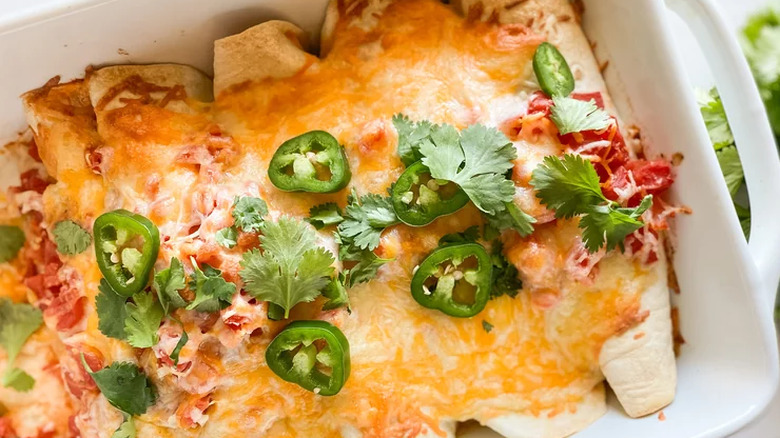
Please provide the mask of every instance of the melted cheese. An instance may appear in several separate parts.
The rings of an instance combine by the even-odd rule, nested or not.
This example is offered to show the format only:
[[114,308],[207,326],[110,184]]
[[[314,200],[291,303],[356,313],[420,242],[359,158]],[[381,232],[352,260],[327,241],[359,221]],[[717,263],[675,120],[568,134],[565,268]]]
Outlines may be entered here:
[[[323,60],[307,54],[305,66],[293,77],[238,84],[221,93],[213,104],[202,103],[171,88],[153,92],[136,87],[128,91],[122,104],[99,102],[94,109],[98,119],[67,117],[61,124],[36,125],[44,161],[57,182],[45,194],[45,218],[49,224],[63,218],[79,218],[86,226],[102,211],[123,207],[146,215],[159,225],[164,238],[157,267],[164,268],[170,258],[209,253],[229,276],[237,273],[237,254],[214,246],[212,233],[231,222],[228,213],[234,195],[262,196],[269,204],[272,218],[283,214],[304,217],[312,205],[332,201],[344,204],[347,190],[331,195],[289,194],[273,188],[265,173],[275,148],[290,137],[315,129],[328,130],[345,145],[353,174],[351,185],[360,193],[383,193],[404,169],[395,152],[397,139],[389,119],[397,113],[463,128],[477,122],[492,125],[525,112],[524,91],[532,75],[530,57],[542,38],[517,25],[497,25],[465,20],[439,1],[402,1],[374,4],[378,9],[356,25],[348,14],[336,24],[332,47]],[[194,357],[191,370],[163,373],[152,351],[135,356],[128,347],[100,335],[93,304],[89,306],[86,331],[78,341],[102,352],[106,360],[138,360],[160,389],[160,402],[138,420],[139,436],[202,436],[337,437],[360,433],[366,437],[414,436],[425,429],[442,435],[441,420],[486,420],[510,413],[554,415],[572,410],[603,380],[597,359],[603,341],[641,320],[639,298],[646,286],[660,280],[621,255],[609,255],[599,264],[600,273],[594,282],[574,282],[561,267],[578,240],[575,222],[542,225],[531,239],[508,239],[507,254],[523,273],[546,272],[544,283],[534,283],[527,274],[526,288],[515,298],[493,299],[477,318],[457,319],[420,307],[409,294],[410,273],[443,234],[482,223],[477,209],[470,206],[423,229],[396,226],[383,235],[382,252],[397,260],[385,266],[375,280],[350,290],[353,312],[319,313],[320,302],[299,306],[298,314],[330,319],[344,331],[352,347],[352,374],[340,395],[323,398],[278,379],[264,364],[265,347],[282,325],[261,320],[262,335],[246,335],[228,348],[220,343],[221,320],[198,332],[206,317],[181,314],[191,338],[181,357]],[[553,135],[518,139],[518,203],[534,207],[526,173],[541,157],[561,150]],[[84,429],[110,431],[118,425],[116,416],[95,413],[112,409],[97,397],[87,398],[81,419]],[[82,277],[85,296],[93,303],[100,276],[90,252],[66,260]],[[210,396],[205,425],[181,429],[180,407],[195,397]],[[97,137],[103,160],[98,176],[82,162],[67,167],[64,160],[82,156]],[[534,244],[545,250],[545,257],[519,256]],[[39,113],[55,98],[31,99]],[[81,97],[85,87],[78,82],[65,92]],[[539,305],[541,292],[555,298],[550,306]],[[495,327],[489,334],[483,330],[483,319]]]

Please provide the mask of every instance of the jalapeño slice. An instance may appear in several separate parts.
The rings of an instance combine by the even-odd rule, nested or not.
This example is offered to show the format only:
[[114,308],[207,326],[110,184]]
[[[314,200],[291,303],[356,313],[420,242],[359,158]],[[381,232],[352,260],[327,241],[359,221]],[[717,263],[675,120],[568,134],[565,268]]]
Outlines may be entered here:
[[282,190],[315,193],[331,193],[341,190],[349,183],[351,176],[347,158],[344,149],[332,135],[324,131],[311,131],[286,141],[276,151],[269,165],[268,175],[273,185]]
[[94,241],[97,264],[104,278],[115,291],[122,296],[129,297],[145,288],[149,281],[151,271],[157,258],[160,242],[158,229],[150,220],[145,217],[126,210],[115,210],[99,216],[94,223]]
[[489,298],[492,273],[491,259],[483,246],[477,243],[463,243],[442,246],[431,252],[419,266],[413,276],[411,284],[412,297],[424,307],[435,309],[453,317],[471,317],[483,310]]
[[317,320],[313,321],[296,321],[291,323],[275,337],[266,350],[266,361],[270,369],[282,379],[300,386],[319,395],[330,396],[337,394],[344,385],[350,374],[350,356],[348,340],[338,328],[327,322]]
[[533,58],[533,68],[538,82],[543,92],[551,97],[566,97],[574,90],[575,84],[574,78],[567,62],[563,56],[554,45],[544,42],[538,46]]
[[454,183],[447,181],[442,181],[431,178],[429,170],[422,162],[418,161],[407,168],[392,188],[391,199],[395,213],[401,221],[410,226],[423,226],[432,222],[438,217],[454,213],[468,203],[469,199],[467,194]]

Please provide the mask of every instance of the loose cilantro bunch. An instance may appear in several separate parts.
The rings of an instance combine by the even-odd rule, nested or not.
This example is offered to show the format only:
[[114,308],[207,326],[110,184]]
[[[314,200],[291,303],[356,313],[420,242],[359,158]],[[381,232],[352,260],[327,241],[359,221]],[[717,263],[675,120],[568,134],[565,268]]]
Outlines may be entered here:
[[43,320],[40,310],[28,304],[14,303],[9,298],[0,298],[0,344],[7,354],[7,367],[2,376],[3,387],[10,387],[18,391],[25,392],[33,388],[35,382],[34,378],[22,370],[12,366],[25,341],[42,325]]
[[749,238],[750,224],[750,212],[746,197],[739,193],[745,182],[744,173],[733,135],[731,131],[721,99],[716,89],[712,88],[708,93],[701,93],[698,99],[701,113],[704,121],[724,178],[728,189],[732,197],[744,235]]
[[549,156],[533,171],[531,183],[536,189],[538,198],[551,209],[555,211],[556,218],[569,218],[580,215],[579,227],[583,229],[583,241],[589,252],[597,252],[606,242],[606,249],[611,250],[619,246],[622,250],[625,237],[642,227],[641,215],[652,205],[652,195],[646,196],[637,208],[622,208],[616,202],[608,200],[601,191],[598,175],[590,162],[577,155],[567,154],[562,159],[554,156]]
[[765,10],[751,17],[744,28],[742,34],[742,46],[753,72],[773,128],[776,136],[780,137],[780,2],[775,1]]
[[260,227],[261,235],[260,239],[262,251],[254,249],[243,254],[240,273],[247,291],[257,299],[270,302],[280,306],[285,310],[284,317],[289,317],[289,312],[297,303],[313,301],[328,284],[333,273],[334,256],[325,249],[315,245],[315,232],[304,221],[284,217],[275,222],[263,222]]

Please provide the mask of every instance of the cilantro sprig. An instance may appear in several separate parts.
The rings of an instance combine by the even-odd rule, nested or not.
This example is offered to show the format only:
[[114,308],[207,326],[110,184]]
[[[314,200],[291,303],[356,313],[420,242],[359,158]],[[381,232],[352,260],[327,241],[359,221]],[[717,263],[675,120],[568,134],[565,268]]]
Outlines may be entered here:
[[4,387],[10,387],[21,392],[29,391],[33,387],[35,382],[34,378],[22,370],[12,366],[27,339],[42,325],[43,319],[40,310],[28,304],[20,303],[13,303],[9,298],[0,298],[0,344],[7,354],[7,367],[2,376],[2,383]]
[[98,288],[99,293],[96,297],[96,311],[99,317],[98,328],[105,336],[121,340],[125,340],[127,336],[125,329],[125,321],[127,318],[127,298],[120,295],[114,291],[105,279],[101,279]]
[[437,125],[425,120],[417,122],[411,121],[406,115],[398,114],[392,117],[393,124],[398,134],[398,141],[397,150],[403,164],[407,167],[421,159],[422,155],[419,150],[421,142],[427,139],[433,135],[438,138],[438,132],[444,128],[440,125]]
[[114,433],[111,438],[135,438],[136,430],[133,420],[133,416],[144,414],[157,400],[157,390],[140,368],[131,362],[113,362],[110,366],[97,371],[92,370],[82,355],[81,359],[83,367],[90,375],[100,391],[110,404],[119,410],[124,414],[124,421]]
[[553,99],[553,105],[550,109],[551,111],[550,118],[558,129],[561,135],[578,132],[587,131],[599,131],[608,127],[610,123],[611,119],[608,113],[597,106],[594,100],[586,101],[576,99],[568,97],[561,97],[555,96]]
[[257,299],[271,302],[280,306],[285,310],[285,318],[289,317],[289,312],[297,303],[313,301],[328,284],[333,273],[334,256],[325,249],[315,245],[315,233],[311,226],[302,221],[282,216],[277,222],[264,222],[260,227],[261,235],[260,239],[262,251],[255,249],[244,253],[240,272],[247,291]]
[[140,348],[150,348],[157,344],[159,338],[157,332],[164,316],[164,312],[162,307],[159,302],[154,299],[154,294],[142,291],[133,295],[132,302],[126,304],[125,332],[127,336],[127,340],[133,347]]
[[533,171],[531,183],[536,189],[538,198],[551,209],[555,211],[556,218],[569,218],[581,215],[579,226],[583,231],[583,242],[589,252],[596,252],[606,244],[606,249],[611,250],[617,247],[623,248],[623,242],[626,237],[644,225],[640,217],[652,204],[652,195],[646,196],[636,208],[624,208],[615,202],[606,198],[601,190],[598,175],[590,162],[577,155],[567,154],[562,159],[554,156],[549,156]]
[[344,216],[339,206],[335,203],[328,203],[317,205],[311,208],[309,212],[309,216],[306,220],[318,229],[333,225],[337,225],[344,221]]
[[231,214],[234,220],[234,225],[221,229],[216,233],[215,238],[217,243],[227,248],[233,248],[237,243],[239,229],[249,233],[259,231],[260,227],[264,221],[264,217],[268,214],[267,204],[263,199],[254,197],[245,196],[243,197],[236,197],[233,206],[233,210]]
[[428,168],[433,178],[453,182],[463,189],[473,203],[486,214],[487,218],[498,231],[513,229],[525,236],[533,232],[534,218],[524,212],[512,202],[515,192],[514,182],[507,177],[507,171],[513,167],[516,154],[514,146],[501,132],[496,129],[477,124],[469,127],[459,133],[455,128],[449,125],[437,125],[427,121],[414,122],[402,115],[397,115],[392,119],[398,134],[398,152],[405,165],[409,165],[419,160]]
[[495,240],[492,245],[491,260],[493,265],[492,278],[492,285],[490,295],[491,299],[506,295],[511,298],[515,298],[522,287],[522,282],[519,277],[519,272],[515,266],[507,260],[503,253],[503,246],[500,240]]
[[422,156],[422,162],[429,170],[433,178],[453,182],[463,189],[477,208],[488,214],[495,214],[505,209],[505,203],[512,201],[515,191],[514,183],[506,177],[506,172],[514,166],[513,161],[516,157],[516,150],[510,141],[497,129],[477,124],[468,127],[459,133],[452,126],[442,125],[427,138],[422,140],[419,145],[419,152]]
[[344,220],[338,224],[337,231],[343,242],[354,244],[357,248],[372,251],[379,246],[381,235],[385,228],[400,223],[393,209],[390,198],[375,194],[360,196],[353,192],[348,198],[348,204],[345,210]]
[[221,275],[221,271],[207,264],[203,264],[202,270],[194,259],[191,259],[193,270],[189,287],[195,294],[195,299],[185,307],[189,310],[194,310],[207,313],[216,312],[229,306],[236,291],[236,285],[225,280]]
[[157,295],[165,314],[169,314],[172,309],[177,308],[183,308],[187,306],[187,302],[179,293],[187,287],[185,271],[181,262],[178,258],[172,257],[169,268],[156,272],[153,279],[152,288]]

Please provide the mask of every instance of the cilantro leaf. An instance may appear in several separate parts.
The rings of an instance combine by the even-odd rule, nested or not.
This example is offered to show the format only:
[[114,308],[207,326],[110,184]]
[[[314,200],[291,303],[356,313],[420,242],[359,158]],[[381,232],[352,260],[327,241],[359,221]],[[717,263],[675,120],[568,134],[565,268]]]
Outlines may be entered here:
[[3,376],[2,382],[4,387],[8,387],[20,392],[25,392],[29,391],[34,387],[35,379],[27,373],[19,368],[11,368],[9,365],[9,368]]
[[132,296],[133,303],[127,303],[127,316],[125,320],[125,331],[128,341],[133,347],[140,348],[148,348],[156,345],[159,339],[157,332],[162,321],[164,314],[162,306],[155,300],[153,295],[142,291]]
[[586,212],[591,205],[607,201],[601,190],[598,176],[592,164],[580,156],[573,154],[567,154],[561,159],[554,156],[546,156],[542,163],[533,171],[530,183],[537,189],[537,197],[549,208],[555,211],[556,218],[570,218],[576,215]]
[[344,221],[344,218],[341,210],[336,203],[327,203],[312,207],[309,212],[309,216],[306,220],[316,228],[319,229],[332,225],[337,225]]
[[17,226],[4,225],[0,225],[0,263],[4,263],[13,260],[25,243],[25,236],[23,231]]
[[345,276],[344,284],[346,288],[350,288],[359,283],[366,283],[375,278],[379,268],[394,259],[386,259],[378,257],[373,251],[361,249],[348,242],[343,242],[338,234],[335,240],[340,244],[339,251],[339,258],[345,266],[350,266],[341,273]]
[[256,249],[245,253],[242,261],[240,274],[245,283],[246,290],[257,299],[271,302],[285,308],[285,318],[289,317],[289,312],[297,303],[313,301],[328,283],[333,271],[334,256],[323,248],[315,246],[315,231],[303,221],[284,217],[275,222],[262,223],[260,240],[263,253]]
[[608,113],[601,109],[596,105],[595,100],[584,101],[567,97],[563,97],[553,96],[553,102],[550,118],[557,127],[560,134],[563,135],[576,132],[589,131],[599,131],[608,127],[611,119]]
[[246,232],[255,232],[259,230],[261,225],[264,221],[263,217],[268,214],[267,204],[262,199],[254,197],[237,197],[234,203],[232,215],[235,221],[235,226],[240,229]]
[[235,226],[232,226],[221,229],[216,233],[215,238],[216,242],[220,245],[227,248],[232,248],[236,246],[238,237],[238,232]]
[[614,208],[609,205],[598,206],[592,207],[591,211],[581,217],[579,227],[583,229],[583,243],[590,252],[596,252],[606,243],[607,251],[619,247],[623,250],[623,242],[626,237],[643,226],[643,222],[638,219],[652,204],[652,195],[647,195],[639,206],[633,209],[623,208]]
[[429,169],[433,178],[447,180],[459,185],[479,209],[489,214],[493,214],[506,208],[504,203],[512,200],[515,192],[514,183],[505,176],[506,171],[512,168],[516,153],[514,146],[500,131],[477,124],[463,130],[458,141],[457,132],[452,126],[443,125],[437,135],[421,142],[419,150],[423,156],[422,161]]
[[180,293],[186,286],[186,277],[182,263],[178,258],[172,257],[169,268],[156,272],[153,279],[152,288],[156,294],[165,314],[169,314],[171,309],[187,307],[187,302],[181,297]]
[[338,277],[331,279],[327,286],[323,289],[322,294],[327,300],[321,310],[330,310],[345,306],[346,306],[349,311],[350,300],[344,283],[348,280],[346,275],[342,272]]
[[133,418],[132,416],[125,416],[123,423],[119,427],[112,435],[111,438],[136,438],[136,429]]
[[493,325],[485,320],[482,321],[482,326],[485,331],[485,332],[490,333],[494,327]]
[[21,370],[11,367],[27,339],[43,324],[42,312],[31,305],[22,303],[13,303],[9,298],[0,298],[0,345],[6,352],[8,357],[6,370],[3,376],[3,386],[8,386],[21,391],[26,391],[32,388],[34,380]]
[[105,336],[122,340],[126,339],[125,323],[127,316],[126,297],[121,296],[114,291],[105,279],[101,279],[98,288],[99,292],[96,298],[96,310],[98,317],[98,328]]
[[493,266],[490,295],[491,299],[504,295],[515,298],[522,287],[522,282],[519,278],[519,273],[516,267],[506,259],[502,252],[503,246],[501,242],[497,240],[493,242],[492,249],[491,258]]
[[708,93],[699,96],[699,101],[700,111],[705,123],[709,136],[714,148],[717,150],[734,144],[734,140],[721,99],[716,89],[712,88]]
[[439,127],[427,121],[413,122],[407,117],[401,114],[396,114],[392,120],[393,124],[398,134],[398,143],[397,150],[403,164],[408,167],[410,165],[420,160],[422,156],[419,151],[420,142],[429,137],[431,134],[432,129],[439,129]]
[[438,242],[439,246],[442,246],[446,244],[455,243],[476,242],[480,237],[479,227],[475,225],[468,228],[462,232],[456,233],[447,234],[440,238]]
[[53,229],[54,240],[58,250],[61,254],[70,255],[74,255],[82,253],[91,245],[92,239],[90,234],[86,230],[76,223],[70,220],[64,220],[56,223]]
[[92,377],[100,391],[111,405],[128,415],[140,415],[145,413],[149,407],[155,403],[157,397],[155,388],[140,368],[129,362],[113,362],[110,366],[96,372],[90,369],[82,354],[82,364]]
[[622,251],[625,237],[643,226],[643,222],[638,219],[652,204],[652,195],[646,196],[637,208],[622,208],[616,203],[607,199],[601,191],[598,176],[592,164],[579,156],[568,154],[561,159],[550,155],[533,171],[531,183],[537,191],[537,197],[550,208],[555,210],[556,218],[570,218],[577,215],[581,215],[579,226],[583,231],[583,241],[589,252],[597,252],[606,242],[606,249],[610,250],[619,246]]
[[338,233],[345,242],[354,243],[358,248],[372,250],[379,246],[382,231],[387,227],[397,224],[399,221],[394,212],[390,198],[374,194],[370,194],[359,197],[352,193],[349,198],[349,203],[345,210],[345,220],[338,225]]
[[512,229],[516,231],[523,237],[530,235],[534,231],[533,224],[537,221],[534,217],[529,215],[522,210],[513,202],[507,202],[504,210],[498,212],[494,215],[487,215],[488,223],[499,232],[508,229]]
[[744,173],[738,152],[736,146],[729,146],[716,152],[717,159],[730,194],[733,198],[737,193],[741,187],[744,181]]
[[194,271],[189,286],[195,293],[195,298],[187,307],[188,310],[195,310],[199,312],[211,313],[216,312],[227,307],[231,304],[236,291],[236,284],[228,282],[221,276],[221,271],[214,268],[206,264],[203,265],[203,271],[199,268],[196,261],[191,259]]

